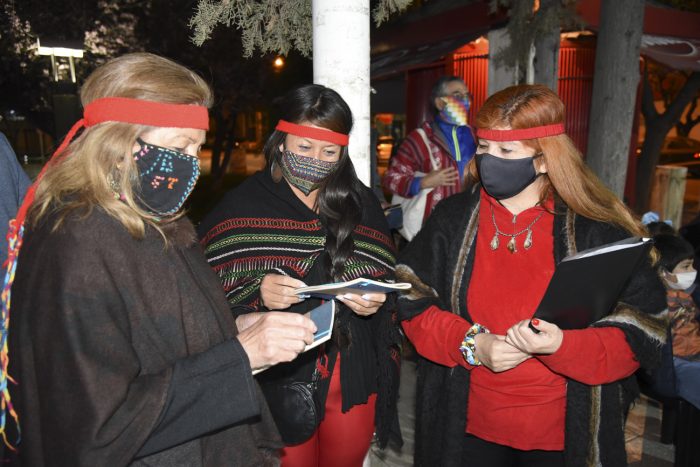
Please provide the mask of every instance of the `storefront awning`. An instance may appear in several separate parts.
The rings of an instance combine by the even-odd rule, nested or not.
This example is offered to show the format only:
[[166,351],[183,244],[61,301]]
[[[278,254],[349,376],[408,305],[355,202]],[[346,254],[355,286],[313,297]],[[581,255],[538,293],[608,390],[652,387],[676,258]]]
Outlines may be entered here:
[[642,35],[640,54],[648,57],[673,69],[688,71],[700,71],[700,39],[683,38],[647,35]]

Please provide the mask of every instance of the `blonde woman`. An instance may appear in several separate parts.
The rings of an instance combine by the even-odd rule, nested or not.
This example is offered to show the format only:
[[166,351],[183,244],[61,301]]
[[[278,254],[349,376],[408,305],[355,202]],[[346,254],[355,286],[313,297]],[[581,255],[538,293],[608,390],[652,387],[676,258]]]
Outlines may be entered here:
[[182,216],[182,206],[199,175],[198,154],[208,127],[207,109],[212,99],[208,86],[193,72],[167,59],[148,54],[132,54],[111,61],[94,71],[80,90],[84,113],[27,197],[15,224],[10,260],[17,270],[11,287],[12,313],[9,329],[9,373],[19,384],[11,387],[10,413],[18,415],[22,438],[15,461],[24,465],[124,466],[129,465],[169,466],[276,465],[280,439],[251,371],[293,359],[312,339],[315,325],[304,316],[271,313],[237,331],[226,300],[195,239],[193,226]]
[[527,327],[558,262],[570,254],[644,232],[625,207],[590,171],[564,131],[564,105],[555,93],[541,85],[512,86],[491,96],[479,111],[476,121],[478,143],[475,159],[470,168],[476,182],[470,189],[441,203],[415,240],[401,253],[396,278],[413,283],[413,291],[399,299],[399,316],[407,335],[423,358],[418,365],[416,465],[467,466],[626,466],[623,431],[625,413],[639,392],[633,375],[640,366],[648,368],[658,365],[666,330],[659,314],[665,309],[665,294],[649,260],[642,265],[623,292],[613,313],[586,329],[563,331],[552,323],[532,320],[539,334]]

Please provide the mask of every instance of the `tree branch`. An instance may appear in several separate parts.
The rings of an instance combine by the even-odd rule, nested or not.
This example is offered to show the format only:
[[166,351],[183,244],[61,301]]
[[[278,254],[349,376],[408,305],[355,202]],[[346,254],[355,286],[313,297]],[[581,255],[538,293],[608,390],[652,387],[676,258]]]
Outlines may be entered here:
[[647,124],[652,121],[657,120],[660,116],[654,105],[654,99],[650,81],[648,68],[645,64],[645,69],[643,75],[643,84],[642,95],[641,110]]
[[673,122],[677,121],[681,116],[686,106],[696,95],[700,89],[700,72],[693,72],[688,78],[674,100],[661,117],[662,119]]

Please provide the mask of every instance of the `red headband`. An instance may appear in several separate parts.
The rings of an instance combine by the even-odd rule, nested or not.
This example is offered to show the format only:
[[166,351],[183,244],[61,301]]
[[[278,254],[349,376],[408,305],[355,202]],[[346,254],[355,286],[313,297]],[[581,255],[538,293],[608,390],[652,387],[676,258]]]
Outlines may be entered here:
[[522,129],[498,130],[481,128],[477,129],[477,137],[494,141],[512,141],[525,140],[553,136],[559,135],[565,133],[564,125],[560,123],[548,125]]
[[[98,98],[90,103],[84,108],[84,117],[74,124],[54,153],[51,160],[45,164],[34,183],[29,188],[13,222],[14,233],[22,228],[27,211],[33,202],[36,188],[47,168],[55,162],[55,158],[62,153],[72,140],[80,128],[89,127],[101,123],[111,121],[162,127],[194,128],[208,130],[208,110],[204,106],[180,104],[168,104],[138,99],[115,97]],[[18,243],[16,255],[22,242]]]
[[349,136],[346,134],[336,132],[326,129],[296,124],[280,119],[275,129],[284,132],[301,137],[307,137],[336,144],[342,146],[347,146],[349,142]]
[[112,121],[161,127],[191,128],[209,130],[209,122],[207,107],[196,105],[170,104],[144,100],[119,97],[107,97],[97,99],[86,106],[84,112],[84,126],[89,127],[99,123]]

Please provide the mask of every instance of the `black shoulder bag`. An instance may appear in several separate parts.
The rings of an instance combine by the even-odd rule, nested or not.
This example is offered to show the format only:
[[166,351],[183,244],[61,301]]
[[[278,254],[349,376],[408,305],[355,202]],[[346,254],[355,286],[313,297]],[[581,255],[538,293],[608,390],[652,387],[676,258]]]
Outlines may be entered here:
[[285,445],[294,445],[302,443],[311,437],[320,423],[321,405],[317,392],[320,373],[318,369],[314,369],[311,380],[306,382],[289,379],[275,380],[262,382],[261,386],[271,412]]

